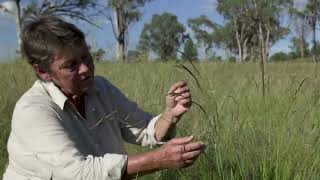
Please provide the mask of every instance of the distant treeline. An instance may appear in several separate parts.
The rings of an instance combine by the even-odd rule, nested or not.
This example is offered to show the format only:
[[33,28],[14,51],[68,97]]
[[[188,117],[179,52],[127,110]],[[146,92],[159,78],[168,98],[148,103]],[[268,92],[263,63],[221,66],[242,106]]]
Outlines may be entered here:
[[[312,57],[317,62],[318,47],[316,39],[320,8],[320,0],[306,0],[302,5],[300,1],[290,0],[218,0],[212,4],[212,10],[220,14],[224,18],[223,25],[211,20],[214,18],[203,15],[189,19],[186,26],[179,22],[177,16],[171,13],[154,14],[150,22],[146,22],[140,35],[139,42],[135,49],[128,49],[130,29],[131,25],[141,20],[142,12],[147,10],[145,6],[153,0],[109,0],[105,1],[91,0],[68,0],[24,1],[23,6],[20,0],[0,2],[0,11],[8,12],[16,17],[18,42],[17,54],[19,55],[21,47],[20,33],[24,18],[33,16],[56,15],[70,19],[81,20],[97,27],[101,26],[95,19],[104,19],[112,25],[116,45],[115,58],[124,62],[140,56],[147,57],[154,56],[158,59],[164,61],[177,58],[193,60],[198,60],[200,54],[202,59],[234,59],[239,62],[253,61],[260,60],[265,63],[268,59],[275,60],[281,60]],[[270,48],[281,39],[290,35],[291,39],[289,46],[291,50],[288,54],[282,53],[276,53],[270,57]],[[106,50],[97,47],[91,49],[98,60],[106,57]],[[224,51],[227,58],[217,57],[217,49]],[[308,36],[311,35],[311,42],[307,42]],[[204,53],[197,53],[200,48]],[[187,32],[187,27],[192,30]]]

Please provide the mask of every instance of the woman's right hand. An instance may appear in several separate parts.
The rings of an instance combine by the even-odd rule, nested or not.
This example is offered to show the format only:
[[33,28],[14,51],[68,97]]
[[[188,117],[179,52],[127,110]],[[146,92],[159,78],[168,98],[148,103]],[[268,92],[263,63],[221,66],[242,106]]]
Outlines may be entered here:
[[158,163],[160,169],[165,169],[176,168],[187,167],[193,164],[202,152],[204,151],[205,147],[204,143],[200,141],[194,142],[192,142],[193,138],[193,136],[186,136],[188,137],[183,137],[175,138],[169,141],[163,145],[157,150],[155,155],[157,160],[155,163]]

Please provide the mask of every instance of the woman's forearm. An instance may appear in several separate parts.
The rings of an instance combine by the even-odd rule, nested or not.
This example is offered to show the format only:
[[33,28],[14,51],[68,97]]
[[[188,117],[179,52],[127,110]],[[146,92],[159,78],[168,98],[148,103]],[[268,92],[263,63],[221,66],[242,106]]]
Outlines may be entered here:
[[157,158],[158,156],[156,151],[150,151],[148,152],[147,152],[135,155],[129,155],[128,157],[127,172],[126,176],[129,177],[135,177],[148,174],[162,169],[159,163]]
[[155,136],[158,141],[162,141],[167,135],[167,134],[172,128],[176,128],[175,127],[177,120],[176,118],[171,116],[170,114],[165,111],[159,118],[155,125]]
[[186,167],[192,165],[197,158],[203,151],[205,147],[203,143],[198,141],[199,142],[193,142],[193,136],[186,137],[174,138],[163,145],[159,148],[155,150],[143,153],[136,155],[128,155],[128,162],[126,172],[123,176],[124,178],[128,177],[130,178],[152,173],[152,172],[164,169],[177,168]]

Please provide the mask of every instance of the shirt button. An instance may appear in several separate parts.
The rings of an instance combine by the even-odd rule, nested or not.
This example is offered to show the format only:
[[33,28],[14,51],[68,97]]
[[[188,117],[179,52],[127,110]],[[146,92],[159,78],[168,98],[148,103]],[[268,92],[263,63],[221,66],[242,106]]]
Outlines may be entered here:
[[97,110],[96,109],[95,107],[92,107],[92,110],[93,112]]

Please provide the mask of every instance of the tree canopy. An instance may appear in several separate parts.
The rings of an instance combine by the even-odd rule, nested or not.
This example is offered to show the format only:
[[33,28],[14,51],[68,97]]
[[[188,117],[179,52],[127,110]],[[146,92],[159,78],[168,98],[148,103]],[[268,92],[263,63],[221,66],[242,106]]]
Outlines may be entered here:
[[193,61],[198,60],[198,53],[197,48],[193,42],[191,38],[187,38],[187,39],[184,44],[184,48],[183,52],[182,59],[186,60],[190,60]]
[[185,30],[184,26],[180,23],[175,15],[168,13],[164,13],[160,15],[157,14],[153,16],[150,23],[145,23],[142,31],[140,37],[139,45],[139,49],[144,52],[148,52],[151,51],[157,54],[161,59],[166,60],[172,58],[176,58],[177,54],[177,51],[182,43],[184,35]]

